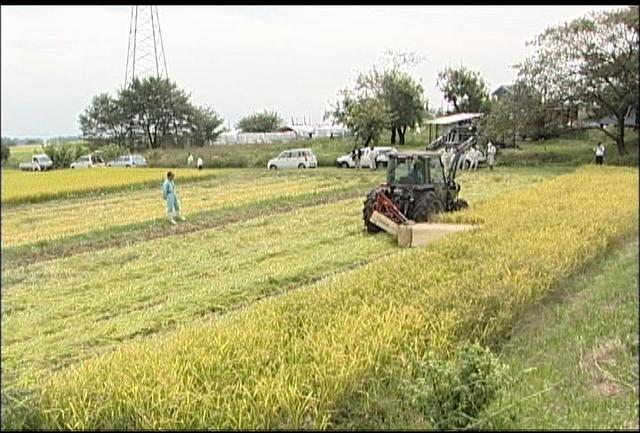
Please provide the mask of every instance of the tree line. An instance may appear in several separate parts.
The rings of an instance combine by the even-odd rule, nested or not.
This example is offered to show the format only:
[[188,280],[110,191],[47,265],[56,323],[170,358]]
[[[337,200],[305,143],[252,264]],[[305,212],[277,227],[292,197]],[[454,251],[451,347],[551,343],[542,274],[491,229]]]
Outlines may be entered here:
[[[516,66],[517,78],[505,96],[491,101],[487,85],[479,72],[460,67],[447,67],[439,71],[436,84],[452,107],[447,113],[477,112],[486,113],[481,122],[481,131],[493,141],[504,144],[507,140],[549,138],[572,126],[580,109],[592,119],[612,116],[617,124],[613,131],[603,127],[602,132],[615,141],[620,155],[625,153],[625,118],[630,111],[638,108],[638,46],[640,29],[638,7],[630,6],[618,10],[594,13],[561,25],[550,27],[528,44],[534,47],[534,53]],[[119,90],[116,97],[105,94],[96,95],[79,118],[83,138],[93,142],[115,143],[132,149],[182,146],[187,143],[196,146],[211,144],[223,131],[222,120],[212,108],[193,106],[189,96],[174,83],[166,79],[148,78],[143,80],[134,80],[128,88]],[[354,84],[339,91],[337,101],[326,115],[343,124],[366,146],[380,141],[382,134],[388,130],[391,144],[404,144],[407,129],[421,125],[428,113],[428,103],[422,86],[406,71],[407,67],[419,64],[423,60],[412,52],[388,52],[386,65],[376,65],[371,70],[359,74]],[[284,122],[276,111],[265,111],[243,117],[235,126],[245,132],[272,132],[282,127]]]
[[[528,44],[534,47],[534,53],[515,66],[517,78],[504,97],[491,100],[487,85],[479,72],[470,70],[463,66],[446,68],[438,72],[437,85],[452,108],[446,114],[469,112],[485,113],[480,124],[481,132],[494,142],[505,144],[510,140],[514,144],[516,138],[537,140],[556,136],[564,130],[574,127],[579,111],[585,113],[587,118],[595,121],[610,116],[615,120],[615,128],[609,129],[603,124],[601,131],[615,141],[620,156],[625,154],[625,119],[635,109],[635,128],[638,129],[639,49],[640,20],[638,6],[630,6],[619,10],[591,13],[586,16],[558,26],[550,27]],[[359,74],[355,86],[339,91],[337,100],[330,115],[350,128],[365,145],[378,141],[384,130],[391,130],[390,143],[395,144],[396,132],[399,137],[399,144],[403,144],[405,128],[420,125],[428,107],[422,87],[400,67],[415,63],[415,57],[395,54],[390,68],[381,70],[375,66],[370,72]]]
[[164,147],[174,147],[188,143],[195,146],[201,146],[213,142],[222,131],[220,127],[223,121],[212,108],[193,105],[188,94],[168,79],[149,77],[144,79],[134,79],[127,88],[119,90],[115,97],[105,93],[94,96],[90,104],[79,117],[79,124],[83,138],[92,142],[112,143],[128,148],[132,151],[136,149],[154,149]]

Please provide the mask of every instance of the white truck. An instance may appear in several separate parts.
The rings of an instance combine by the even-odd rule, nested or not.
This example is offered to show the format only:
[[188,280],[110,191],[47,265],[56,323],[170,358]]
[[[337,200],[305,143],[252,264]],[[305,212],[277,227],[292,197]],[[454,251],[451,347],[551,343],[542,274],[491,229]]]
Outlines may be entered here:
[[32,158],[31,162],[19,163],[19,169],[27,171],[44,171],[49,170],[53,168],[53,162],[47,154],[34,154]]

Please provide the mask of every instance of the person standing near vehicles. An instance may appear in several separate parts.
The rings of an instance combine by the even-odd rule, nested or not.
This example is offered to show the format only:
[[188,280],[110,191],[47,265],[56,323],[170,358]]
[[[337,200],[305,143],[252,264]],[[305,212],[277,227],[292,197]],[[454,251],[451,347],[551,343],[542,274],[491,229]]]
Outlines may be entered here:
[[490,170],[493,170],[493,168],[495,161],[495,155],[497,151],[497,148],[493,145],[491,141],[489,141],[487,147],[487,163],[489,166]]
[[605,146],[601,143],[603,142],[599,142],[597,146],[593,149],[595,152],[595,156],[596,164],[602,166],[603,164],[604,158],[606,151]]
[[177,225],[176,218],[180,219],[181,221],[185,221],[185,218],[180,215],[180,204],[175,185],[174,181],[175,177],[173,172],[169,171],[166,176],[166,178],[162,185],[163,198],[166,200],[167,210],[167,215],[169,219],[171,224]]
[[355,150],[354,157],[355,166],[356,170],[359,170],[361,166],[361,160],[362,152],[360,148],[356,148]]
[[378,151],[372,146],[370,147],[369,156],[369,166],[370,170],[376,170],[377,168],[377,162],[376,160],[378,156]]

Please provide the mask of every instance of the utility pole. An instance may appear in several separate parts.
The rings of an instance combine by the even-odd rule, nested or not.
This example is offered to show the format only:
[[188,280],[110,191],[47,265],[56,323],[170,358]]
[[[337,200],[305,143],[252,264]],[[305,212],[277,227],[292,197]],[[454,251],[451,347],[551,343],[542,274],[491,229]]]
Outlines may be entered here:
[[161,78],[168,78],[167,68],[159,19],[157,6],[132,6],[131,10],[130,25],[125,74],[124,89],[136,78],[142,78],[150,76]]

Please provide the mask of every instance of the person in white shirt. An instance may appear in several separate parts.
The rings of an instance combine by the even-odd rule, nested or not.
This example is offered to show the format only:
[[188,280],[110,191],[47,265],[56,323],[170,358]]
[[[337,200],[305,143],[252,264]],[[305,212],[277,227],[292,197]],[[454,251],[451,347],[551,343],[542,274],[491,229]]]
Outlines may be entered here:
[[465,160],[468,164],[467,165],[467,170],[472,170],[476,156],[476,152],[475,148],[471,147],[466,153],[465,156]]
[[472,161],[471,165],[473,170],[475,171],[477,169],[479,162],[480,157],[482,156],[482,152],[478,149],[475,149],[474,147],[472,157]]
[[376,170],[377,166],[376,159],[378,155],[378,151],[372,146],[371,145],[370,150],[368,155],[369,159],[369,164],[370,170]]
[[193,164],[194,160],[194,158],[191,152],[190,151],[187,160],[187,164],[189,167]]
[[197,162],[197,166],[198,170],[201,170],[203,167],[203,161],[201,157],[198,157]]
[[599,165],[603,165],[604,157],[604,156],[606,152],[604,145],[600,141],[597,146],[593,149],[595,152],[596,164]]
[[493,170],[493,168],[495,161],[495,155],[497,151],[497,148],[493,145],[491,141],[489,141],[487,147],[487,163],[489,166],[490,170]]

